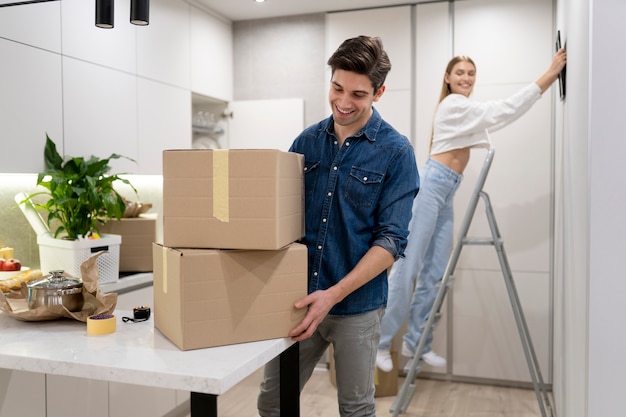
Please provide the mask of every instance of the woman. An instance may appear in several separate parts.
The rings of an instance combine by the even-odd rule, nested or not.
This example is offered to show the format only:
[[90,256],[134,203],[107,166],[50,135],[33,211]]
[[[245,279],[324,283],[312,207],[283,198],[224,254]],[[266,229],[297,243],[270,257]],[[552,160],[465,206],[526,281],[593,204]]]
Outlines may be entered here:
[[[536,80],[505,100],[478,102],[469,99],[476,79],[476,68],[474,62],[467,56],[457,56],[447,64],[438,107],[434,117],[430,157],[420,173],[421,188],[413,203],[412,217],[405,256],[394,263],[389,278],[389,294],[387,307],[381,323],[382,333],[377,354],[377,366],[383,371],[389,372],[393,366],[389,350],[392,339],[403,323],[408,311],[408,332],[404,335],[401,352],[402,356],[413,357],[422,333],[421,327],[427,320],[438,290],[437,285],[443,277],[453,243],[453,198],[469,160],[471,147],[489,147],[486,130],[494,131],[507,125],[526,113],[558,77],[566,62],[566,52],[561,48],[554,57],[548,70]],[[445,366],[447,361],[431,350],[432,332],[424,347],[422,358],[430,366]]]

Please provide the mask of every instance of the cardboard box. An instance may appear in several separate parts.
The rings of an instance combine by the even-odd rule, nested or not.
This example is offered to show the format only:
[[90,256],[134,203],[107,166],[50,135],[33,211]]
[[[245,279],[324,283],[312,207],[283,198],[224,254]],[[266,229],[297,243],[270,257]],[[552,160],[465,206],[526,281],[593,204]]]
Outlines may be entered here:
[[171,247],[234,249],[258,249],[277,250],[304,237],[303,155],[273,150],[222,150],[194,149],[190,150],[166,150],[163,154],[163,245]]
[[156,216],[152,215],[141,215],[143,216],[132,218],[125,218],[109,221],[99,228],[101,233],[105,233],[121,235],[122,241],[120,247],[119,272],[145,272],[152,271],[153,266],[152,253],[152,245],[156,240]]
[[210,347],[284,337],[304,318],[305,310],[295,310],[293,303],[307,294],[307,251],[304,245],[294,243],[281,250],[223,250],[170,248],[155,243],[153,247],[154,269],[154,326],[182,350]]
[[[383,372],[376,366],[374,377],[375,391],[374,397],[378,398],[381,397],[396,396],[398,393],[398,381],[399,373],[397,365],[398,363],[398,356],[396,350],[391,350],[390,352],[393,362],[393,367],[391,371],[387,372]],[[336,377],[336,371],[332,344],[329,349],[329,375],[331,384],[336,387],[337,386]]]

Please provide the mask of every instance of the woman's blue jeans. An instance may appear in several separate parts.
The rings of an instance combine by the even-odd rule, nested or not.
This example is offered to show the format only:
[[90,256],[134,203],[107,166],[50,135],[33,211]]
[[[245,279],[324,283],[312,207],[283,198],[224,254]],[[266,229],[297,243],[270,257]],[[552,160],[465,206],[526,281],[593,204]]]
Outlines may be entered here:
[[[444,165],[432,159],[428,159],[420,176],[421,188],[413,203],[412,216],[409,226],[408,242],[403,258],[398,259],[392,267],[389,277],[389,286],[388,303],[381,324],[381,338],[378,349],[390,350],[392,340],[402,325],[408,313],[408,332],[402,337],[410,351],[415,352],[422,334],[422,326],[427,320],[437,294],[438,288],[437,284],[441,281],[450,256],[453,239],[453,197],[463,177]],[[431,332],[422,353],[431,351],[432,334]]]

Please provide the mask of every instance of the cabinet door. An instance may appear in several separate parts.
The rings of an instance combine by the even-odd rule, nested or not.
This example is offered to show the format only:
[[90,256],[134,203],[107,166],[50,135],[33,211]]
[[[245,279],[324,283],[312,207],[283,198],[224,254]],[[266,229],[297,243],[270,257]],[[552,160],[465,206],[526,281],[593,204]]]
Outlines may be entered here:
[[[21,44],[31,46],[58,53],[61,51],[61,16],[60,14],[61,2],[49,2],[43,3],[3,8],[0,14],[0,38],[15,40]],[[3,66],[13,61],[6,60],[3,55]],[[1,3],[8,3],[4,1]]]
[[141,29],[129,22],[130,0],[115,0],[114,5],[114,29],[103,29],[95,26],[95,10],[94,1],[76,0],[62,0],[62,9],[63,55],[131,73],[136,73],[136,31]]
[[218,19],[206,13],[200,11],[192,7],[191,12],[191,88],[193,92],[224,101],[231,101],[233,97],[233,47],[232,24]]
[[172,149],[191,148],[192,141],[191,122],[191,96],[190,91],[145,79],[139,77],[138,82],[138,115],[137,125],[138,131],[137,152],[137,174],[162,174],[162,152],[166,149]]
[[5,369],[0,369],[0,417],[40,417],[46,415],[46,411],[45,394],[46,390],[45,381],[45,375],[41,374],[22,371],[17,371]]
[[191,56],[189,10],[190,6],[183,2],[174,2],[170,0],[152,0],[150,8],[150,25],[142,27],[137,27],[137,74],[141,77],[162,82],[190,90],[190,76]]
[[177,395],[175,390],[160,388],[149,387],[137,385],[111,382],[109,386],[110,393],[109,397],[110,411],[109,417],[147,417],[162,416],[166,414],[177,406]]
[[108,382],[81,378],[55,375],[46,375],[46,386],[47,412],[46,417],[109,417],[108,390]]
[[53,137],[62,137],[63,129],[62,121],[61,60],[59,55],[36,48],[25,46],[18,43],[0,39],[0,55],[3,63],[0,67],[0,100],[2,107],[0,114],[0,135],[2,142],[2,152],[0,152],[0,172],[17,173],[39,172],[44,169],[43,154],[46,132]]
[[[123,72],[65,57],[63,63],[64,115],[65,138],[64,155],[88,157],[92,155],[107,157],[112,153],[120,154],[136,160],[138,156],[137,141],[137,77]],[[137,164],[124,158],[111,161],[112,173],[137,173]]]

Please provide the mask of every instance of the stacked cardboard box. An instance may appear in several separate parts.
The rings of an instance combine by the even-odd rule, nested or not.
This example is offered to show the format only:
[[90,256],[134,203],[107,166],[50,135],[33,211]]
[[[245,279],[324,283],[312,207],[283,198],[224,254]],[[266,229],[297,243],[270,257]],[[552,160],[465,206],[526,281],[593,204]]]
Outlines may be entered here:
[[120,235],[122,240],[119,250],[120,254],[119,259],[119,272],[147,272],[153,270],[152,245],[156,240],[156,215],[144,214],[138,217],[128,218],[123,218],[119,220],[112,220],[100,227],[100,232],[104,234],[113,234]]
[[163,244],[153,244],[155,327],[179,347],[184,350],[283,337],[303,319],[305,313],[292,307],[295,301],[305,296],[307,291],[307,251],[306,246],[296,243],[304,234],[303,165],[302,155],[274,150],[169,150],[163,152]]

